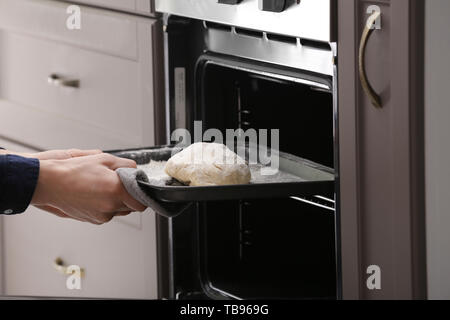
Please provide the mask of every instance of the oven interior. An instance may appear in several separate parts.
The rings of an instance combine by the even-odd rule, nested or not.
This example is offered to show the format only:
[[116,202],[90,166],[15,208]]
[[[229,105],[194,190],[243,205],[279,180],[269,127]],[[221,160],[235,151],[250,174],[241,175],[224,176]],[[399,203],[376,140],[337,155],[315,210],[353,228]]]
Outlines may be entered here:
[[225,137],[225,130],[242,128],[244,131],[248,129],[280,129],[279,147],[281,151],[301,157],[332,168],[334,167],[333,110],[332,93],[328,90],[283,79],[271,77],[269,72],[265,72],[253,73],[247,69],[242,70],[207,61],[199,65],[200,70],[197,82],[199,90],[198,94],[199,98],[197,105],[200,109],[195,117],[203,122],[204,130],[211,128],[220,129]]
[[[306,198],[299,194],[288,198],[215,202],[198,204],[196,209],[173,219],[175,289],[179,298],[200,297],[213,298],[328,299],[336,299],[335,193]],[[197,64],[196,79],[196,107],[191,118],[203,121],[203,130],[214,128],[220,129],[225,135],[225,129],[280,129],[279,151],[290,153],[329,167],[334,168],[334,137],[333,96],[331,90],[309,83],[301,83],[290,77],[279,77],[258,64],[254,72],[247,68],[236,68],[236,64],[225,65],[205,58]],[[321,84],[330,84],[330,79],[322,79]]]

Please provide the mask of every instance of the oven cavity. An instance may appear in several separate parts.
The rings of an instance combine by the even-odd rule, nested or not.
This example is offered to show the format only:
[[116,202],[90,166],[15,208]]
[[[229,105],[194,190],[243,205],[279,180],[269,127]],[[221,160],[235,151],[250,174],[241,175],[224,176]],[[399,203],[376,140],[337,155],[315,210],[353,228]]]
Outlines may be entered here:
[[[301,79],[279,75],[271,75],[270,71],[256,70],[252,72],[245,68],[237,65],[231,65],[227,66],[220,62],[209,61],[204,64],[200,73],[199,85],[201,89],[199,102],[198,119],[203,121],[204,130],[212,128],[221,130],[224,136],[227,129],[260,130],[279,130],[279,150],[332,168],[334,167],[333,106],[333,97],[330,91],[323,88],[324,82],[316,84],[305,79],[305,83],[300,83]],[[271,148],[270,140],[267,147]]]
[[[294,194],[290,197],[259,200],[247,200],[205,203],[200,206],[196,217],[198,225],[198,259],[202,290],[211,298],[305,298],[336,299],[335,212],[335,193],[331,192],[309,196]],[[331,173],[334,167],[334,138],[333,97],[328,79],[314,78],[307,74],[283,73],[281,69],[263,65],[251,66],[242,61],[225,60],[214,56],[203,56],[197,66],[197,105],[196,120],[202,120],[204,130],[212,128],[221,130],[224,135],[227,129],[258,129],[279,130],[279,151],[291,154],[330,168]],[[265,147],[271,148],[270,140]]]

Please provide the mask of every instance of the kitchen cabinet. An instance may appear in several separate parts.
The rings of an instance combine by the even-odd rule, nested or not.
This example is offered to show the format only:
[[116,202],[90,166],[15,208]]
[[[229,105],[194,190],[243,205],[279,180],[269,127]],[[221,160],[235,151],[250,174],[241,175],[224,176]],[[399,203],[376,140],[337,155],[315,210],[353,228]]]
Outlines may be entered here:
[[[423,2],[411,0],[382,0],[378,1],[338,0],[338,63],[339,91],[340,191],[341,200],[340,217],[340,228],[342,260],[342,294],[344,299],[417,299],[426,297],[424,179],[423,86]],[[364,90],[359,75],[358,51],[366,22],[375,9],[377,5],[381,12],[381,28],[373,30],[369,36],[364,54],[368,82],[381,100],[381,108],[376,107]]]
[[450,171],[448,167],[450,162],[450,149],[449,145],[450,129],[448,122],[450,118],[450,111],[448,97],[450,86],[450,64],[448,60],[448,53],[450,49],[450,38],[447,33],[448,18],[450,14],[450,2],[445,0],[426,0],[425,15],[425,112],[426,176],[426,194],[427,262],[427,286],[429,299],[450,299],[450,253],[449,249],[450,239],[449,229],[450,225],[450,206],[449,202],[450,192],[448,185],[450,178]]
[[[68,3],[83,4],[95,6],[117,10],[145,15],[149,15],[150,16],[155,14],[154,8],[154,4],[153,0],[75,0]],[[64,1],[68,2],[69,1],[63,0],[59,1]]]
[[[65,25],[67,4],[57,1],[0,0],[0,142],[0,146],[18,151],[33,151],[60,148],[100,148],[105,150],[149,146],[165,142],[162,115],[159,108],[164,106],[163,99],[162,28],[160,20],[82,6],[83,22],[81,30],[68,30]],[[155,215],[151,210],[115,218],[107,225],[97,226],[59,218],[31,206],[23,215],[1,217],[1,238],[3,294],[10,296],[114,298],[157,298],[157,264]],[[79,265],[84,271],[80,290],[69,290],[66,286],[67,275],[60,274],[53,264],[60,257],[66,265]],[[79,87],[71,87],[71,80],[79,81]]]

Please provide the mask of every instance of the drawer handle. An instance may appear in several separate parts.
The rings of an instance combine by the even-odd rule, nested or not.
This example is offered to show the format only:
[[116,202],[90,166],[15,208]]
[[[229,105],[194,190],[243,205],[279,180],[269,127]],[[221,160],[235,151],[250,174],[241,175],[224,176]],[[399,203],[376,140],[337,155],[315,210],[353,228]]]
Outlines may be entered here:
[[[63,260],[59,257],[55,259],[53,265],[56,271],[57,271],[62,274],[66,275],[70,275],[74,273],[70,271],[69,270],[69,266],[66,266]],[[80,271],[80,276],[83,277],[84,277],[84,273],[85,273],[83,268],[81,268]]]
[[381,15],[381,11],[375,11],[368,19],[362,35],[359,51],[359,68],[360,80],[363,88],[365,92],[370,99],[373,105],[377,108],[382,108],[382,103],[381,98],[375,91],[369,82],[366,71],[365,60],[365,53],[368,40],[370,36],[374,30],[373,26],[375,22],[379,19]]
[[64,87],[79,88],[80,86],[80,80],[76,79],[68,79],[61,76],[57,74],[50,74],[48,77],[48,83],[51,85],[58,87]]

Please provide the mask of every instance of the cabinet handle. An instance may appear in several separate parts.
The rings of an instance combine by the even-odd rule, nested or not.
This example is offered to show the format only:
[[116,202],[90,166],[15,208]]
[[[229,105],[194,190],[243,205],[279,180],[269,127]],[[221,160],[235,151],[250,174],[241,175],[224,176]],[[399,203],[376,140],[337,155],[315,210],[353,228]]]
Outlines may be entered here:
[[369,17],[364,29],[361,40],[360,44],[359,53],[359,70],[360,80],[363,88],[365,92],[368,96],[372,103],[376,108],[382,108],[382,103],[381,98],[375,91],[369,82],[366,71],[365,62],[365,53],[368,40],[370,36],[374,30],[373,26],[375,22],[379,19],[381,15],[381,11],[374,11],[374,13]]
[[64,87],[79,88],[80,86],[80,80],[76,79],[68,79],[61,76],[53,73],[48,76],[48,83],[57,87]]
[[[59,257],[55,259],[53,265],[56,271],[57,271],[62,274],[66,275],[70,275],[74,273],[70,271],[69,272],[69,267],[65,265],[64,261]],[[80,271],[80,276],[83,277],[85,272],[83,268],[81,268]]]

